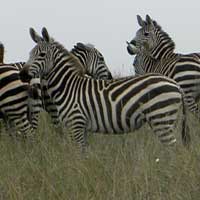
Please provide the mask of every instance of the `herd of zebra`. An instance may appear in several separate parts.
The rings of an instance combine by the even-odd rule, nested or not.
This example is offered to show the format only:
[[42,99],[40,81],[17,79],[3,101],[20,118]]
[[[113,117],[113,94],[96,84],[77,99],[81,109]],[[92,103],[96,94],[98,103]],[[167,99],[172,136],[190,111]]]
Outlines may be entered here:
[[99,132],[109,134],[121,134],[131,132],[140,128],[143,124],[148,123],[152,130],[162,143],[170,145],[176,143],[176,136],[173,131],[179,118],[182,123],[181,137],[184,145],[188,146],[190,142],[190,137],[187,119],[187,110],[193,112],[198,119],[200,118],[198,105],[197,103],[200,96],[200,54],[196,53],[185,55],[174,53],[175,45],[173,41],[157,22],[146,15],[146,21],[139,16],[137,18],[140,29],[138,30],[134,39],[127,43],[127,47],[128,53],[135,56],[133,63],[136,75],[127,77],[113,78],[106,64],[103,56],[94,46],[89,44],[77,43],[70,52],[62,45],[51,37],[46,28],[43,28],[41,37],[33,28],[30,28],[30,35],[36,46],[31,50],[29,58],[27,62],[5,64],[3,61],[3,54],[4,48],[2,44],[0,47],[0,116],[4,121],[9,133],[13,135],[13,129],[16,134],[26,137],[33,134],[38,125],[38,118],[41,111],[44,110],[51,116],[52,122],[55,126],[62,126],[67,127],[67,133],[74,143],[76,143],[84,152],[87,142],[87,132]]

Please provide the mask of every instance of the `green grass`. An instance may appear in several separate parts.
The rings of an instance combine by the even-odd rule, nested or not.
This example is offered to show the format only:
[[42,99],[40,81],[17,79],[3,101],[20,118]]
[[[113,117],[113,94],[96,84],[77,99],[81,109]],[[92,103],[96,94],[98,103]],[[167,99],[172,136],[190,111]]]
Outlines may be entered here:
[[[144,127],[135,133],[122,136],[113,136],[97,134],[89,136],[89,143],[88,156],[84,157],[78,154],[74,147],[68,141],[67,136],[61,137],[54,129],[49,127],[49,121],[43,116],[41,120],[40,127],[36,139],[30,139],[25,142],[11,138],[3,133],[0,140],[0,200],[13,200],[17,199],[22,200],[44,199],[51,200],[61,199],[70,200],[129,200],[200,200],[200,125],[191,118],[190,127],[192,130],[192,141],[191,148],[188,150],[178,143],[175,147],[166,147],[162,145],[152,133],[148,126]],[[156,158],[159,158],[159,162],[156,162]]]

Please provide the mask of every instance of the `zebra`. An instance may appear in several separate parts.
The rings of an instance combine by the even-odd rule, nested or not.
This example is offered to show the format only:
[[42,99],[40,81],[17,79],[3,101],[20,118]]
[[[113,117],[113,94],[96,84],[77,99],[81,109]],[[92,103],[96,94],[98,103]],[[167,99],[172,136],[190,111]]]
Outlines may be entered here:
[[[1,70],[0,70],[1,96],[0,119],[4,119],[3,120],[9,133],[11,134],[12,130],[16,132],[17,128],[21,134],[28,132],[29,126],[31,126],[35,130],[38,124],[38,120],[41,104],[41,97],[40,90],[34,86],[39,83],[38,79],[34,79],[29,85],[25,85],[20,81],[19,76],[19,71],[24,66],[25,62],[8,63],[4,63],[4,45],[0,42],[0,66]],[[29,123],[27,121],[23,122],[25,116],[23,112],[27,109],[27,114],[26,119],[28,119]],[[13,110],[12,107],[16,107]],[[22,125],[25,128],[21,128]],[[24,99],[24,102],[21,101]],[[37,95],[37,100],[36,98]]]
[[[32,111],[29,111],[29,107],[32,107],[29,105],[30,101],[29,100],[31,92],[30,92],[32,88],[30,87],[32,84],[31,82],[29,86],[29,84],[21,82],[19,78],[19,72],[14,66],[8,65],[1,65],[0,68],[0,116],[4,121],[8,130],[10,135],[13,135],[13,131],[16,133],[20,133],[23,137],[34,134],[34,127],[31,123],[32,119],[30,115],[28,114]],[[33,79],[33,82],[35,82],[35,79]],[[35,112],[35,115],[39,114]]]
[[[112,79],[112,75],[107,66],[101,53],[91,44],[85,44],[78,42],[71,51],[83,64],[86,69],[86,73],[92,77],[98,79]],[[42,104],[40,101],[36,103],[35,98],[30,98],[29,101],[33,103],[28,104],[30,105],[31,112],[29,112],[30,118],[34,129],[38,128],[38,111],[39,113],[42,109],[44,110],[50,115],[52,122],[55,127],[56,127],[61,124],[60,123],[58,119],[58,112],[56,107],[52,101],[47,91],[47,87],[45,83],[45,81],[43,81],[41,85],[37,83],[37,93],[40,93],[40,98],[41,96]],[[5,65],[14,66],[17,70],[21,71],[23,67],[25,63],[26,62],[18,62],[6,64],[4,62],[4,47],[2,43],[1,42],[0,51],[0,59],[1,57],[0,63],[4,64]],[[42,105],[41,109],[39,106],[41,106]]]
[[[89,75],[91,77],[95,79],[101,79],[110,80],[112,79],[112,75],[110,71],[107,66],[103,56],[100,51],[97,50],[94,45],[90,44],[84,44],[80,42],[78,42],[72,49],[70,52],[81,62],[85,69],[85,75]],[[44,106],[44,108],[50,115],[52,119],[54,125],[57,126],[60,122],[57,109],[53,102],[52,102],[51,98],[48,93],[47,88],[46,81],[42,79],[42,94]]]
[[140,29],[137,32],[135,38],[128,43],[127,49],[130,55],[136,54],[133,65],[134,65],[136,73],[142,74],[151,72],[152,73],[159,73],[164,75],[175,80],[177,83],[184,90],[185,100],[189,110],[194,113],[194,115],[200,120],[200,111],[197,103],[199,99],[200,95],[200,53],[194,53],[183,55],[185,54],[174,53],[175,45],[174,41],[171,38],[162,28],[156,21],[151,19],[149,15],[146,15],[146,20],[143,20],[138,14],[137,18],[138,24],[140,25]]
[[48,86],[48,92],[58,108],[59,118],[65,125],[68,128],[71,139],[84,151],[86,146],[87,138],[87,131],[115,134],[121,134],[133,131],[141,127],[146,121],[163,144],[173,145],[176,141],[176,138],[172,132],[178,118],[178,111],[182,108],[183,115],[182,122],[183,127],[182,132],[182,138],[185,144],[189,144],[189,134],[186,130],[186,117],[182,91],[175,81],[158,74],[150,74],[134,77],[126,77],[110,80],[93,79],[89,77],[84,77],[85,69],[78,59],[58,42],[50,38],[46,28],[42,28],[42,37],[37,34],[33,28],[30,28],[30,35],[34,42],[36,42],[36,46],[31,50],[29,59],[20,72],[20,77],[22,81],[30,81],[32,78],[40,76],[42,79],[46,79]]

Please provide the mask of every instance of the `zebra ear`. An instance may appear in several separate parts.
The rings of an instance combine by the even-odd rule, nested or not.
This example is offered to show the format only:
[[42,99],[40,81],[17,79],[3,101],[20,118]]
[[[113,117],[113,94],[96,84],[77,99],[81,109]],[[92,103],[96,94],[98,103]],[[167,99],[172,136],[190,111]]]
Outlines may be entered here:
[[50,42],[50,38],[47,30],[44,26],[42,29],[42,34],[44,41],[49,42]]
[[149,15],[147,13],[146,18],[146,23],[149,25],[154,25],[153,21]]
[[137,15],[137,19],[138,23],[141,27],[144,27],[145,26],[145,22],[141,17],[140,15]]
[[43,41],[42,37],[39,36],[39,34],[37,34],[35,30],[32,28],[29,29],[29,30],[31,37],[33,40],[34,41],[37,43]]

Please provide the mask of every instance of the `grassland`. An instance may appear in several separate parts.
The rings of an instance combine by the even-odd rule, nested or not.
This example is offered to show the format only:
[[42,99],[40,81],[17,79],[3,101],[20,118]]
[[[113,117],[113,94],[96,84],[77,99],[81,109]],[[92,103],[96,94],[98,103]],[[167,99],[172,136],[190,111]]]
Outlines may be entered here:
[[[79,155],[73,147],[68,141],[67,136],[60,137],[59,133],[49,126],[49,121],[43,115],[40,122],[40,127],[36,138],[25,142],[11,138],[2,132],[0,140],[0,200],[52,200],[60,199],[69,200],[163,200],[200,200],[200,127],[196,121],[191,117],[190,124],[192,139],[191,147],[188,151],[179,143],[174,147],[168,148],[159,143],[157,139],[147,125],[135,133],[122,136],[94,135],[89,135],[89,146],[87,158]],[[158,157],[160,162],[155,162]],[[179,133],[179,127],[175,132]]]

